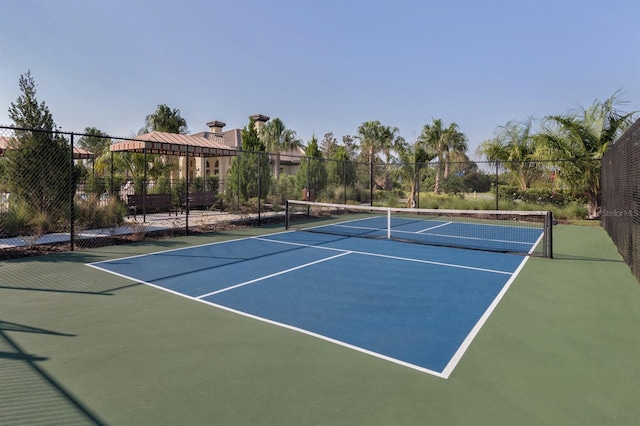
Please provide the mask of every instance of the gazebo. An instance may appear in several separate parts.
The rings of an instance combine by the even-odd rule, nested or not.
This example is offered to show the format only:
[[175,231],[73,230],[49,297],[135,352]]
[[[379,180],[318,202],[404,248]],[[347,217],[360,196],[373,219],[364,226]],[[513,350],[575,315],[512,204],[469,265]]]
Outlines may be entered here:
[[[77,160],[86,159],[95,159],[96,155],[92,152],[75,146],[73,148],[73,159]],[[13,138],[8,137],[4,136],[0,136],[0,157],[5,155],[6,151],[12,148],[11,142]]]

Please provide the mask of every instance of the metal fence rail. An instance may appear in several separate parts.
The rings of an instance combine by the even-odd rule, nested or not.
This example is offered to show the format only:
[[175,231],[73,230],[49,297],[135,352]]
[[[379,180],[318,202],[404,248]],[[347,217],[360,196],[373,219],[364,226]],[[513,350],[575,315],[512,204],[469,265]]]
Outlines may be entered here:
[[640,120],[638,120],[608,149],[603,158],[601,180],[602,201],[601,220],[602,225],[617,246],[618,250],[631,269],[636,278],[640,281]]

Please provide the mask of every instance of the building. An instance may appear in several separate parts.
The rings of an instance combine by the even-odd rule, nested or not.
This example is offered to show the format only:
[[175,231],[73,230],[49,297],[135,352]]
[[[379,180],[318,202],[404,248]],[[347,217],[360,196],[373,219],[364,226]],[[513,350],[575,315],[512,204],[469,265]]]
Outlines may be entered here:
[[[137,137],[131,140],[125,140],[112,144],[110,148],[112,152],[123,151],[163,155],[165,163],[176,165],[170,173],[171,181],[188,178],[190,182],[199,177],[219,176],[219,191],[224,191],[225,180],[230,171],[233,158],[242,150],[242,133],[240,129],[223,130],[227,123],[215,120],[207,123],[209,130],[191,135],[185,135],[154,131]],[[304,149],[299,148],[293,151],[281,153],[280,173],[289,174],[296,174],[299,168],[301,159],[304,155]],[[256,131],[260,132],[270,118],[261,114],[255,114],[251,116],[255,121]]]

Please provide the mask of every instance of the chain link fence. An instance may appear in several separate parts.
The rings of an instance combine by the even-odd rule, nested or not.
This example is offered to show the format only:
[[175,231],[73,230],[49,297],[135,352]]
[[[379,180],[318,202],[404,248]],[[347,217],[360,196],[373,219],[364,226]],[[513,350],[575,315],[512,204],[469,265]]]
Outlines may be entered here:
[[[230,149],[215,157],[198,156],[190,146],[168,146],[162,141],[56,132],[0,127],[0,257],[13,257],[49,251],[72,250],[198,232],[208,232],[237,226],[265,224],[283,220],[286,199],[397,207],[500,210],[537,209],[541,206],[573,210],[567,214],[579,217],[586,214],[584,203],[557,175],[557,162],[551,160],[528,164],[508,163],[459,162],[406,164],[393,160],[386,164],[376,157],[374,161],[341,160],[283,154],[276,163],[276,153],[252,152]],[[562,218],[562,212],[554,211],[556,217]]]
[[616,245],[620,253],[628,264],[636,278],[640,281],[640,119],[608,149],[603,158],[601,180],[602,199],[601,222],[603,227],[608,233]]

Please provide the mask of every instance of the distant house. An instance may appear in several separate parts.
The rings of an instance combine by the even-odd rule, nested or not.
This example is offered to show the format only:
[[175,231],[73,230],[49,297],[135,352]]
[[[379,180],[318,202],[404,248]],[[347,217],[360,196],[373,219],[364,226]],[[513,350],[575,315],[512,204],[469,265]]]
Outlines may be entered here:
[[[220,141],[221,138],[223,144],[230,148],[237,150],[242,150],[241,129],[233,129],[226,131],[221,130],[226,126],[226,123],[219,121],[212,121],[207,124],[209,131],[196,133],[192,136],[200,136],[212,140]],[[281,153],[280,166],[280,173],[287,174],[296,174],[299,168],[301,159],[305,154],[303,147]],[[260,132],[270,117],[260,114],[255,114],[251,116],[255,121],[256,130]],[[216,170],[215,164],[219,164],[220,169],[225,171],[220,173],[221,176],[226,176],[230,166],[231,159],[227,157],[226,161],[219,159],[213,160],[218,162],[213,162],[214,170]],[[206,173],[207,168],[206,164],[202,165]]]
[[[226,123],[219,121],[212,121],[207,124],[209,131],[201,132],[190,135],[185,135],[154,131],[137,137],[132,140],[123,140],[111,145],[111,151],[144,152],[163,155],[166,164],[175,164],[174,168],[170,173],[170,180],[184,179],[188,177],[191,182],[198,177],[219,176],[219,190],[224,191],[225,180],[230,171],[232,160],[242,148],[242,134],[241,129],[234,129],[223,131]],[[293,151],[281,153],[280,173],[295,174],[299,170],[301,156],[304,156],[304,150],[300,148]],[[262,129],[270,117],[260,114],[256,114],[251,117],[255,119],[255,125],[258,132]]]

